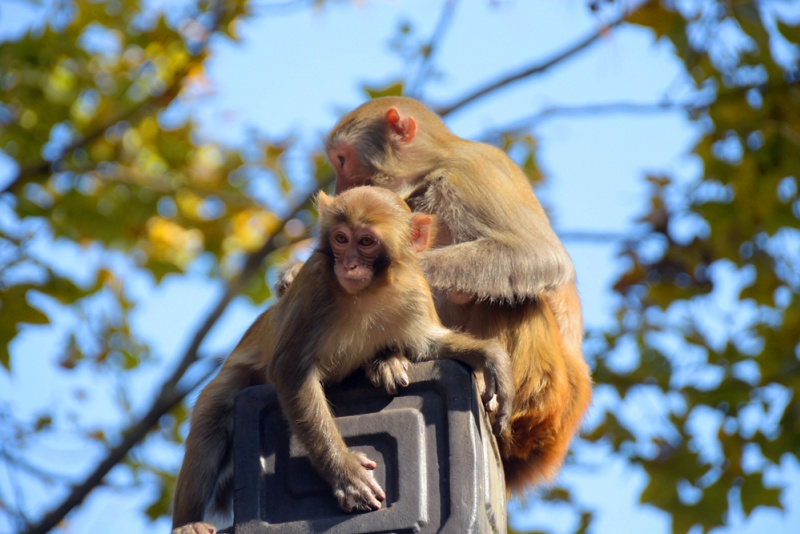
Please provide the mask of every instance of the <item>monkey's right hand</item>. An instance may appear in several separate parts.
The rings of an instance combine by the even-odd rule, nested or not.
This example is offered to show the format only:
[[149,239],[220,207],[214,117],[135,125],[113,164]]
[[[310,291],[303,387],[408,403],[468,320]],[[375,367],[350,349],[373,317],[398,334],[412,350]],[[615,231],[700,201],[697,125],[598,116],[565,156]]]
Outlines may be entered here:
[[377,388],[383,387],[389,394],[394,395],[397,393],[399,387],[407,387],[410,382],[407,372],[410,361],[401,352],[393,352],[388,354],[380,354],[371,361],[363,365],[364,372],[372,384]]
[[493,415],[493,432],[499,436],[507,427],[510,421],[513,406],[514,394],[514,386],[510,366],[510,359],[506,352],[495,342],[489,342],[487,358],[482,370],[475,373],[478,389],[487,412]]
[[381,502],[386,498],[385,493],[374,477],[372,471],[378,465],[362,453],[348,452],[345,462],[345,468],[333,485],[334,495],[344,512],[380,510]]
[[215,527],[207,523],[197,522],[181,526],[173,529],[172,534],[216,534],[216,530]]

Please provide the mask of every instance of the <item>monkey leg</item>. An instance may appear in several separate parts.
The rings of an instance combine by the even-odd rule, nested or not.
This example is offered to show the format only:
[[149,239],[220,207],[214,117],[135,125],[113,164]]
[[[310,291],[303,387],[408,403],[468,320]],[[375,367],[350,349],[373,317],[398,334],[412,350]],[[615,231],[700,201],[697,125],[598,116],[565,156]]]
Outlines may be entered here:
[[[509,430],[500,435],[498,442],[504,463],[507,487],[516,493],[539,482],[551,480],[560,469],[571,441],[589,404],[591,391],[589,370],[579,349],[570,349],[564,341],[557,321],[547,299],[536,299],[513,305],[505,305],[480,302],[472,304],[465,330],[479,337],[497,339],[507,350],[510,357],[515,390],[515,397]],[[580,322],[580,309],[575,312]]]
[[362,367],[367,377],[373,385],[377,388],[383,387],[389,394],[394,395],[397,393],[399,387],[407,387],[410,382],[407,372],[410,361],[398,350],[391,350],[387,349],[378,354],[372,361],[365,363]]
[[258,382],[254,372],[248,366],[226,365],[220,372],[202,391],[193,411],[189,436],[186,441],[186,450],[176,486],[173,508],[173,527],[178,534],[215,533],[214,527],[201,522],[210,506],[216,512],[226,513],[229,509],[232,501],[232,476],[231,447],[233,427],[233,406],[236,395],[243,389]]

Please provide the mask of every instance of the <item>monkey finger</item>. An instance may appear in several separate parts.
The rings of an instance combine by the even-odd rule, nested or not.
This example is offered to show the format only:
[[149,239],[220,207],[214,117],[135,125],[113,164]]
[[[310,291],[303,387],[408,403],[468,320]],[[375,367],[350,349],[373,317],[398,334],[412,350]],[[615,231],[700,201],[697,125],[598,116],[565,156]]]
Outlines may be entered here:
[[485,410],[489,413],[495,413],[499,408],[499,403],[497,397],[497,395],[493,395],[484,405]]
[[474,370],[473,374],[477,390],[482,400],[485,400],[485,395],[487,390],[487,386],[485,377],[483,371],[479,370]]
[[382,378],[381,374],[374,369],[372,365],[368,364],[364,366],[365,373],[371,384],[376,388],[382,387]]
[[374,387],[383,387],[388,393],[393,395],[397,393],[399,387],[408,387],[410,382],[407,372],[409,363],[407,359],[403,354],[398,352],[387,356],[379,356],[373,361],[364,366],[365,373]]
[[382,508],[381,500],[370,489],[366,491],[363,491],[359,494],[352,496],[354,503],[353,508],[360,511],[374,511]]
[[386,361],[382,370],[387,391],[392,394],[396,394],[399,387],[407,387],[410,383],[407,372],[407,360],[404,357],[400,358],[393,358]]
[[489,404],[496,395],[497,391],[496,380],[493,374],[487,371],[484,375],[484,382],[483,389],[481,397],[483,402],[485,406],[489,405]]
[[381,501],[385,500],[386,497],[383,488],[378,483],[370,472],[370,477],[365,480],[365,484],[361,489],[361,493],[365,498],[365,502],[374,510],[381,509]]
[[346,512],[379,510],[382,506],[381,501],[385,499],[385,493],[381,486],[379,485],[372,472],[359,467],[356,471],[345,477],[334,492],[334,494],[341,508]]
[[363,467],[369,470],[373,470],[377,467],[377,463],[371,460],[364,453],[358,452],[353,453],[356,458],[358,463]]
[[510,422],[511,417],[511,413],[510,409],[506,406],[501,405],[500,409],[494,414],[494,418],[492,428],[494,434],[498,436],[504,432],[508,426]]

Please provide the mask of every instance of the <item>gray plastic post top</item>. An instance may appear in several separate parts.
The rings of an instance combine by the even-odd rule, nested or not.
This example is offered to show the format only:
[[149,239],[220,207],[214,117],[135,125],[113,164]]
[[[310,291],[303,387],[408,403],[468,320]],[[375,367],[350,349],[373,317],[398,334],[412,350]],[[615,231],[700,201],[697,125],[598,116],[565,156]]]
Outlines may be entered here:
[[469,369],[453,360],[412,364],[409,371],[410,385],[393,396],[372,386],[360,372],[326,392],[342,435],[351,450],[363,452],[379,465],[373,473],[387,494],[382,509],[377,511],[346,513],[339,508],[330,488],[312,468],[299,441],[291,435],[273,389],[268,386],[254,386],[240,393],[236,401],[234,439],[234,526],[229,530],[235,534],[325,532],[354,533],[506,532],[505,488],[501,462],[488,420],[473,384]]

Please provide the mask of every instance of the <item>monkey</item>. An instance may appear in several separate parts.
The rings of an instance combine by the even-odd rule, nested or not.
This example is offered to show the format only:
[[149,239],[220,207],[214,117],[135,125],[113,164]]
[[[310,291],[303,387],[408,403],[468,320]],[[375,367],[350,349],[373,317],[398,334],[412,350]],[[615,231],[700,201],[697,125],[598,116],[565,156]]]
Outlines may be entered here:
[[217,375],[200,393],[193,411],[184,460],[177,480],[173,509],[173,534],[214,533],[212,525],[203,522],[208,507],[213,512],[224,511],[232,500],[231,459],[232,407],[237,393],[250,385],[265,383],[273,385],[291,431],[305,447],[313,467],[330,486],[339,505],[345,512],[379,510],[386,495],[371,473],[377,464],[365,455],[349,451],[337,429],[322,386],[338,382],[363,365],[370,379],[391,391],[403,384],[404,362],[452,358],[469,365],[476,373],[478,389],[487,411],[493,414],[493,432],[500,434],[509,422],[514,393],[508,356],[497,341],[479,339],[445,328],[438,318],[431,290],[419,265],[418,253],[428,248],[435,235],[434,217],[412,212],[405,202],[387,189],[359,186],[332,198],[321,191],[317,199],[319,218],[318,245],[302,268],[295,269],[282,297],[250,326]]
[[356,186],[371,185],[389,189],[404,198],[414,212],[433,213],[439,220],[439,234],[432,248],[420,254],[421,265],[436,295],[437,310],[444,326],[463,330],[481,339],[496,339],[510,354],[516,394],[509,428],[498,437],[508,490],[517,495],[556,476],[591,400],[591,376],[582,352],[583,322],[574,266],[521,169],[501,150],[493,146],[460,138],[451,132],[438,115],[416,100],[405,97],[384,97],[367,102],[342,118],[328,134],[325,149],[336,172],[337,194]]

